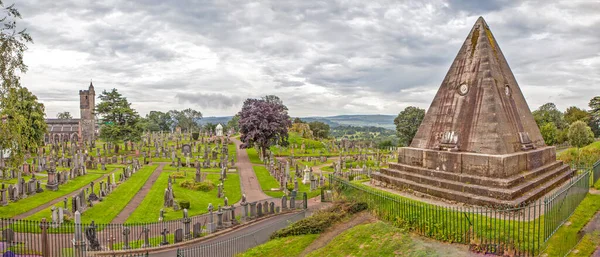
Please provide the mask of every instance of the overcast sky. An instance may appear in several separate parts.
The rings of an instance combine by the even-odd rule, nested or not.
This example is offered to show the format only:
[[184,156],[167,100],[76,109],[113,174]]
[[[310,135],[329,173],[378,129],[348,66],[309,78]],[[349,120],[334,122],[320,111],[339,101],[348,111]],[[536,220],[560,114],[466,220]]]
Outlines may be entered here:
[[68,111],[79,117],[78,90],[87,88],[92,79],[98,95],[101,90],[116,88],[132,102],[134,107],[143,115],[152,110],[196,108],[206,116],[232,115],[238,111],[245,98],[274,94],[282,98],[293,116],[314,116],[344,114],[396,114],[409,105],[427,108],[465,38],[479,15],[485,18],[505,55],[532,110],[547,102],[554,102],[563,110],[572,105],[586,108],[590,97],[600,94],[600,1],[467,1],[376,1],[372,0],[340,1],[276,0],[271,1],[117,0],[18,0],[16,4],[23,17],[21,25],[27,28],[34,40],[24,57],[29,70],[23,77],[23,83],[45,103],[48,117],[55,117],[58,112]]

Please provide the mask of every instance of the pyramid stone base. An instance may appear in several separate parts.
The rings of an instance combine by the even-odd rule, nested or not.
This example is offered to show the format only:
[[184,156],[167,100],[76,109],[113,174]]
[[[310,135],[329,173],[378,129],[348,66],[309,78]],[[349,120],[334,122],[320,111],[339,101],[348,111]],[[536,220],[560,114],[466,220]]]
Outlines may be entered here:
[[372,174],[372,183],[383,186],[417,191],[437,197],[468,204],[488,206],[515,206],[535,200],[573,176],[575,171],[561,161],[557,161],[554,147],[544,147],[524,152],[502,155],[493,155],[464,152],[453,152],[405,147],[399,150],[398,163],[390,163],[389,168],[383,168],[379,172]]

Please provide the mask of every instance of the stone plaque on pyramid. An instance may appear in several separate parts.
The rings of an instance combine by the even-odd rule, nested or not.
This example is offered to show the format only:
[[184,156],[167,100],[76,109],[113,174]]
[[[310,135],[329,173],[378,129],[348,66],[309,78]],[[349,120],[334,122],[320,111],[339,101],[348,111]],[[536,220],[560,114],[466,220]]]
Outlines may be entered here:
[[535,200],[572,176],[574,172],[568,165],[556,160],[555,147],[546,146],[529,108],[512,72],[486,22],[480,17],[476,22],[454,60],[422,122],[410,146],[401,148],[399,152],[398,163],[391,163],[389,168],[385,168],[372,175],[372,183],[395,188],[408,189],[451,200],[476,205],[515,206]]

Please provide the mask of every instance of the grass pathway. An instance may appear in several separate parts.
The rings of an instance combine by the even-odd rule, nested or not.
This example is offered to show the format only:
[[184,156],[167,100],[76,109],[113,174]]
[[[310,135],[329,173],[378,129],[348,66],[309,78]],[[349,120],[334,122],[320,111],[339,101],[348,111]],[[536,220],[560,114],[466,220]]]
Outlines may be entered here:
[[[141,202],[128,218],[125,223],[157,222],[161,208],[165,210],[164,216],[166,221],[180,219],[182,216],[182,210],[173,212],[172,208],[163,208],[164,202],[164,191],[167,186],[169,176],[174,171],[164,171],[159,176]],[[189,171],[186,178],[177,178],[175,183],[173,183],[173,188],[176,201],[186,200],[190,202],[190,207],[187,212],[190,217],[206,213],[208,212],[207,207],[210,202],[214,206],[223,205],[223,199],[217,197],[217,187],[208,192],[190,190],[180,186],[179,183],[185,180],[193,180],[195,175]],[[232,173],[228,173],[227,178],[224,183],[224,190],[230,204],[238,202],[241,198],[241,192],[238,174]],[[207,173],[206,179],[212,181],[214,185],[218,185],[220,176],[218,173]]]
[[93,180],[96,185],[98,183],[117,170],[115,167],[113,170],[107,173],[104,173],[89,171],[87,175],[78,177],[70,180],[65,184],[59,186],[59,190],[55,191],[46,191],[40,194],[20,200],[15,203],[11,203],[7,206],[0,208],[0,217],[10,217],[12,215],[12,219],[24,219],[38,212],[58,203],[62,202],[65,197],[69,198],[75,195],[83,188],[89,185]]
[[[134,174],[128,179],[119,185],[107,196],[101,202],[95,203],[93,207],[89,207],[82,213],[82,223],[88,223],[94,221],[98,224],[109,224],[123,209],[141,188],[145,183],[156,168],[156,164],[143,167]],[[39,212],[30,217],[32,219],[51,218],[51,206]]]
[[363,212],[357,215],[356,215],[349,220],[333,226],[323,233],[319,235],[319,237],[304,249],[300,256],[305,256],[311,252],[326,246],[327,244],[337,236],[347,230],[358,225],[368,223],[372,223],[376,221],[376,218],[372,216],[367,212]]
[[118,215],[112,220],[111,224],[120,224],[124,223],[128,218],[136,209],[141,203],[149,192],[152,186],[156,181],[161,173],[166,163],[159,163],[158,167],[154,170],[150,176],[146,181],[142,187],[128,203]]

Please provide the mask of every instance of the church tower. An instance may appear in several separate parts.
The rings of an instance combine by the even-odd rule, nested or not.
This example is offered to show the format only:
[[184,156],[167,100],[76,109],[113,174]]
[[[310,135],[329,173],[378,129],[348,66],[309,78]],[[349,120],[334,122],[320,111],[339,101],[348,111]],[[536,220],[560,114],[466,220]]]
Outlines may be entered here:
[[93,146],[95,141],[95,127],[96,123],[95,116],[95,93],[93,85],[91,81],[88,90],[79,90],[80,100],[80,113],[81,121],[80,123],[81,137],[82,142],[85,142]]

